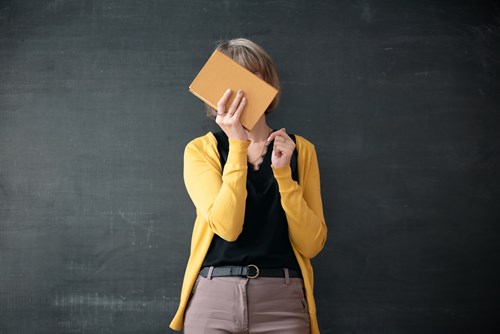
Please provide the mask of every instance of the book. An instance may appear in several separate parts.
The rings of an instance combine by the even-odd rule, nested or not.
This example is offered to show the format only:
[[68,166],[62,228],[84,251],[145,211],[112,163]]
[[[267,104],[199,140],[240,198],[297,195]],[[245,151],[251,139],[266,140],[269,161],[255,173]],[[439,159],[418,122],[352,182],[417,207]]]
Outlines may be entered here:
[[226,105],[226,109],[230,106],[236,96],[237,91],[241,88],[247,100],[245,107],[241,115],[240,120],[242,124],[247,130],[251,131],[259,119],[269,106],[277,94],[278,90],[221,52],[216,50],[202,68],[189,87],[189,91],[216,110],[217,110],[217,103],[228,88],[233,91]]

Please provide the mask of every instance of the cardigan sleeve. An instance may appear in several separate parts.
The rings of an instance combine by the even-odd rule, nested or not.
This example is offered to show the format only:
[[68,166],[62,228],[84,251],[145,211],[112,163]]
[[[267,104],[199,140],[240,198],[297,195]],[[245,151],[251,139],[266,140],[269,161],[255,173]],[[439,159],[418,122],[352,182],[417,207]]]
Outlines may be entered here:
[[221,176],[221,168],[216,146],[213,142],[207,139],[208,135],[192,141],[187,145],[184,154],[184,180],[188,193],[196,208],[198,215],[202,216],[208,224],[211,230],[225,240],[231,242],[237,239],[243,228],[246,198],[247,152],[249,141],[229,140],[229,151],[223,174]]
[[278,183],[282,206],[286,214],[291,242],[302,255],[310,259],[317,255],[322,249],[325,243],[327,234],[327,228],[325,222],[321,197],[319,168],[315,149],[312,144],[306,143],[299,152],[299,176],[300,185],[292,178],[290,165],[272,169]]

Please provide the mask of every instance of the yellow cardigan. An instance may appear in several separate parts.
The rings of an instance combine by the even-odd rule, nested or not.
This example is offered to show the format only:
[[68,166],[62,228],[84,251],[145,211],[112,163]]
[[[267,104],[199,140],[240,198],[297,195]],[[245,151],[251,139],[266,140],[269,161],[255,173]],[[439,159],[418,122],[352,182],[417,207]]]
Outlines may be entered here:
[[[222,174],[219,154],[217,148],[217,140],[211,132],[193,140],[185,147],[184,160],[184,179],[187,190],[196,208],[197,215],[192,233],[191,250],[184,277],[178,310],[170,325],[173,330],[182,330],[185,310],[193,287],[215,233],[225,240],[231,242],[237,239],[243,228],[246,201],[247,151],[250,141],[229,140],[230,147],[227,160]],[[314,146],[304,138],[296,135],[296,146],[298,153],[298,168],[299,184],[292,179],[290,165],[272,169],[278,184],[282,206],[286,214],[290,240],[302,273],[311,323],[311,334],[319,333],[313,294],[313,271],[310,260],[322,250],[326,239],[327,231],[323,211],[320,188],[320,179],[318,163]]]

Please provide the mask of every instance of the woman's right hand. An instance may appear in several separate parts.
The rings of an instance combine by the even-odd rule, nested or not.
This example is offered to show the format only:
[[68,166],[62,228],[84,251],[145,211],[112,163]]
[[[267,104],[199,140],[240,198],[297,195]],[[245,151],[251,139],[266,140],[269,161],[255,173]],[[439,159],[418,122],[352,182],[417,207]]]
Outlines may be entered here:
[[217,111],[216,122],[221,128],[225,132],[229,139],[238,140],[248,140],[248,136],[240,121],[240,117],[243,110],[246,104],[246,99],[243,95],[243,93],[240,89],[230,107],[226,111],[226,104],[232,92],[229,88],[223,95],[217,104]]

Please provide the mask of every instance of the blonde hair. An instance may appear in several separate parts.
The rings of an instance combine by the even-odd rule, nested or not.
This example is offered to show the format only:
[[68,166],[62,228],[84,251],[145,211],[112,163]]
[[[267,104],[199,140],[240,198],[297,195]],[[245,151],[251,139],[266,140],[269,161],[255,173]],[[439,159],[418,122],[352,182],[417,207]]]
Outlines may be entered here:
[[[261,46],[245,38],[238,38],[219,43],[215,49],[223,53],[253,73],[259,73],[262,77],[262,79],[277,89],[278,89],[278,93],[275,98],[270,104],[265,113],[268,114],[275,110],[278,104],[280,95],[280,85],[278,75],[275,66],[270,57]],[[207,116],[213,119],[216,118],[217,111],[206,103],[206,108]]]

